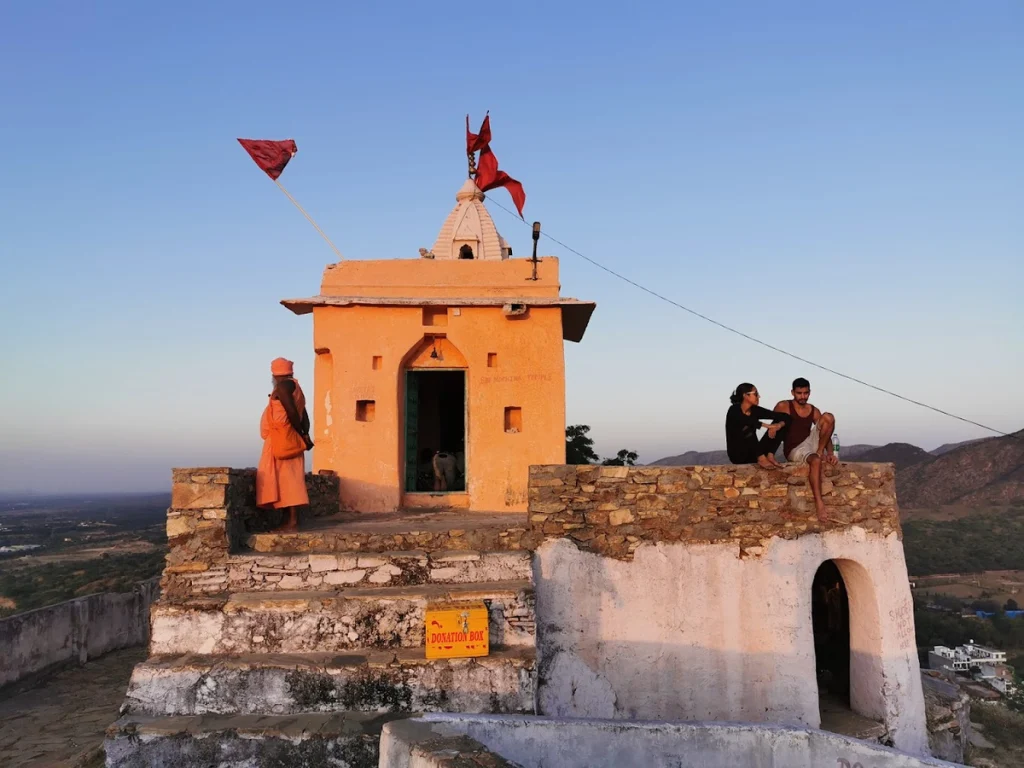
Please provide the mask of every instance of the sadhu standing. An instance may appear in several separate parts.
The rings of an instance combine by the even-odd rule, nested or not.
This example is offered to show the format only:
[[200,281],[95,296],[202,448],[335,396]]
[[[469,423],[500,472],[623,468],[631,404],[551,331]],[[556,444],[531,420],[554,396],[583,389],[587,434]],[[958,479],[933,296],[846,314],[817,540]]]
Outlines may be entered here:
[[256,476],[256,497],[258,506],[286,510],[289,516],[279,530],[294,531],[298,526],[298,508],[309,504],[305,480],[304,452],[314,447],[309,435],[310,424],[303,392],[293,375],[293,362],[278,357],[271,364],[273,390],[261,419],[260,431],[264,444]]

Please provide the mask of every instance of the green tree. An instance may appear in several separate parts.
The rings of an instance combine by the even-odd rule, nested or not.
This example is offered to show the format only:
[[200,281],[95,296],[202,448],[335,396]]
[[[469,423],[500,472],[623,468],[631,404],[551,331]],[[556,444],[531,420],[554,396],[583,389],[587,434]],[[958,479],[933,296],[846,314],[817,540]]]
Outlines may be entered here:
[[635,466],[638,456],[637,452],[626,449],[619,450],[616,456],[604,459],[601,465],[608,466]]
[[566,464],[575,465],[589,464],[599,461],[599,457],[593,450],[594,440],[588,436],[590,429],[589,425],[573,425],[566,428]]
[[1004,611],[1016,611],[1020,609],[1016,600],[1012,598],[1008,598],[1004,606]]

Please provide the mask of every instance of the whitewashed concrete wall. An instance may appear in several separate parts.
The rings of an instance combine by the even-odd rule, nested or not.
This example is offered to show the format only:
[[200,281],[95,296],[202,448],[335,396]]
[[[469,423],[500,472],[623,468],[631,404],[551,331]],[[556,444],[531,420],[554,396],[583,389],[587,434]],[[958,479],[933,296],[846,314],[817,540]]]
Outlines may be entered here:
[[629,719],[768,722],[814,727],[820,724],[811,615],[811,586],[818,567],[829,558],[837,561],[849,594],[851,635],[851,708],[886,725],[896,747],[914,754],[928,755],[925,713],[914,634],[912,604],[901,540],[894,534],[884,538],[855,527],[791,540],[771,539],[760,556],[741,559],[736,544],[658,544],[639,547],[632,563],[579,551],[568,539],[549,541],[537,550],[534,564],[537,596],[537,638],[539,661],[538,712],[554,716]]
[[[817,730],[765,725],[686,723],[633,723],[506,716],[434,714],[385,724],[381,741],[380,768],[439,768],[453,764],[453,749],[439,755],[431,746],[460,735],[523,768],[622,768],[628,765],[648,768],[677,768],[684,765],[705,768],[848,768],[955,768],[952,763],[905,754],[889,748]],[[471,755],[474,743],[451,743],[459,751]]]
[[0,687],[53,665],[70,662],[81,663],[110,651],[146,643],[149,635],[149,609],[159,590],[159,578],[140,583],[132,592],[94,594],[10,617],[0,620]]

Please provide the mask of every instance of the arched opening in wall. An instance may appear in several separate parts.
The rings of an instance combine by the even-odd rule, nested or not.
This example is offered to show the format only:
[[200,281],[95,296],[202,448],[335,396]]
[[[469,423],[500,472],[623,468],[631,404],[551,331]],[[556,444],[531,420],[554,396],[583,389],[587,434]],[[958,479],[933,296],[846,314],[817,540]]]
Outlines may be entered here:
[[818,690],[821,729],[861,739],[873,740],[885,734],[885,727],[881,722],[884,709],[877,607],[870,575],[860,564],[849,560],[825,560],[817,570],[812,585],[812,621],[814,641],[815,668]]
[[827,560],[817,569],[812,586],[812,620],[814,639],[815,663],[819,694],[823,704],[838,705],[850,709],[850,637],[849,600],[845,583],[835,561]]
[[449,342],[444,334],[428,334],[406,357],[402,366],[404,395],[403,421],[405,462],[405,476],[404,491],[408,494],[426,493],[437,494],[465,493],[467,486],[466,448],[468,419],[466,362],[464,356]]

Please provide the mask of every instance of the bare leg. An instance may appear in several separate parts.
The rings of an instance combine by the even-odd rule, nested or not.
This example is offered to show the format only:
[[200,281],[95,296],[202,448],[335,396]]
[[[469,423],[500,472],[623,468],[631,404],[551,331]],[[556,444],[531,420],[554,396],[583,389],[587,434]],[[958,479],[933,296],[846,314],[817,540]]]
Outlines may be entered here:
[[818,455],[824,459],[828,463],[837,463],[838,461],[828,449],[831,445],[831,441],[835,428],[835,417],[830,413],[823,413],[817,423],[819,435]]
[[293,532],[298,530],[298,507],[291,507],[285,508],[286,515],[286,519],[284,523],[273,531],[276,532]]
[[817,516],[820,521],[824,521],[828,519],[826,509],[822,499],[823,467],[823,463],[818,454],[811,454],[807,460],[809,467],[808,477],[817,512]]

